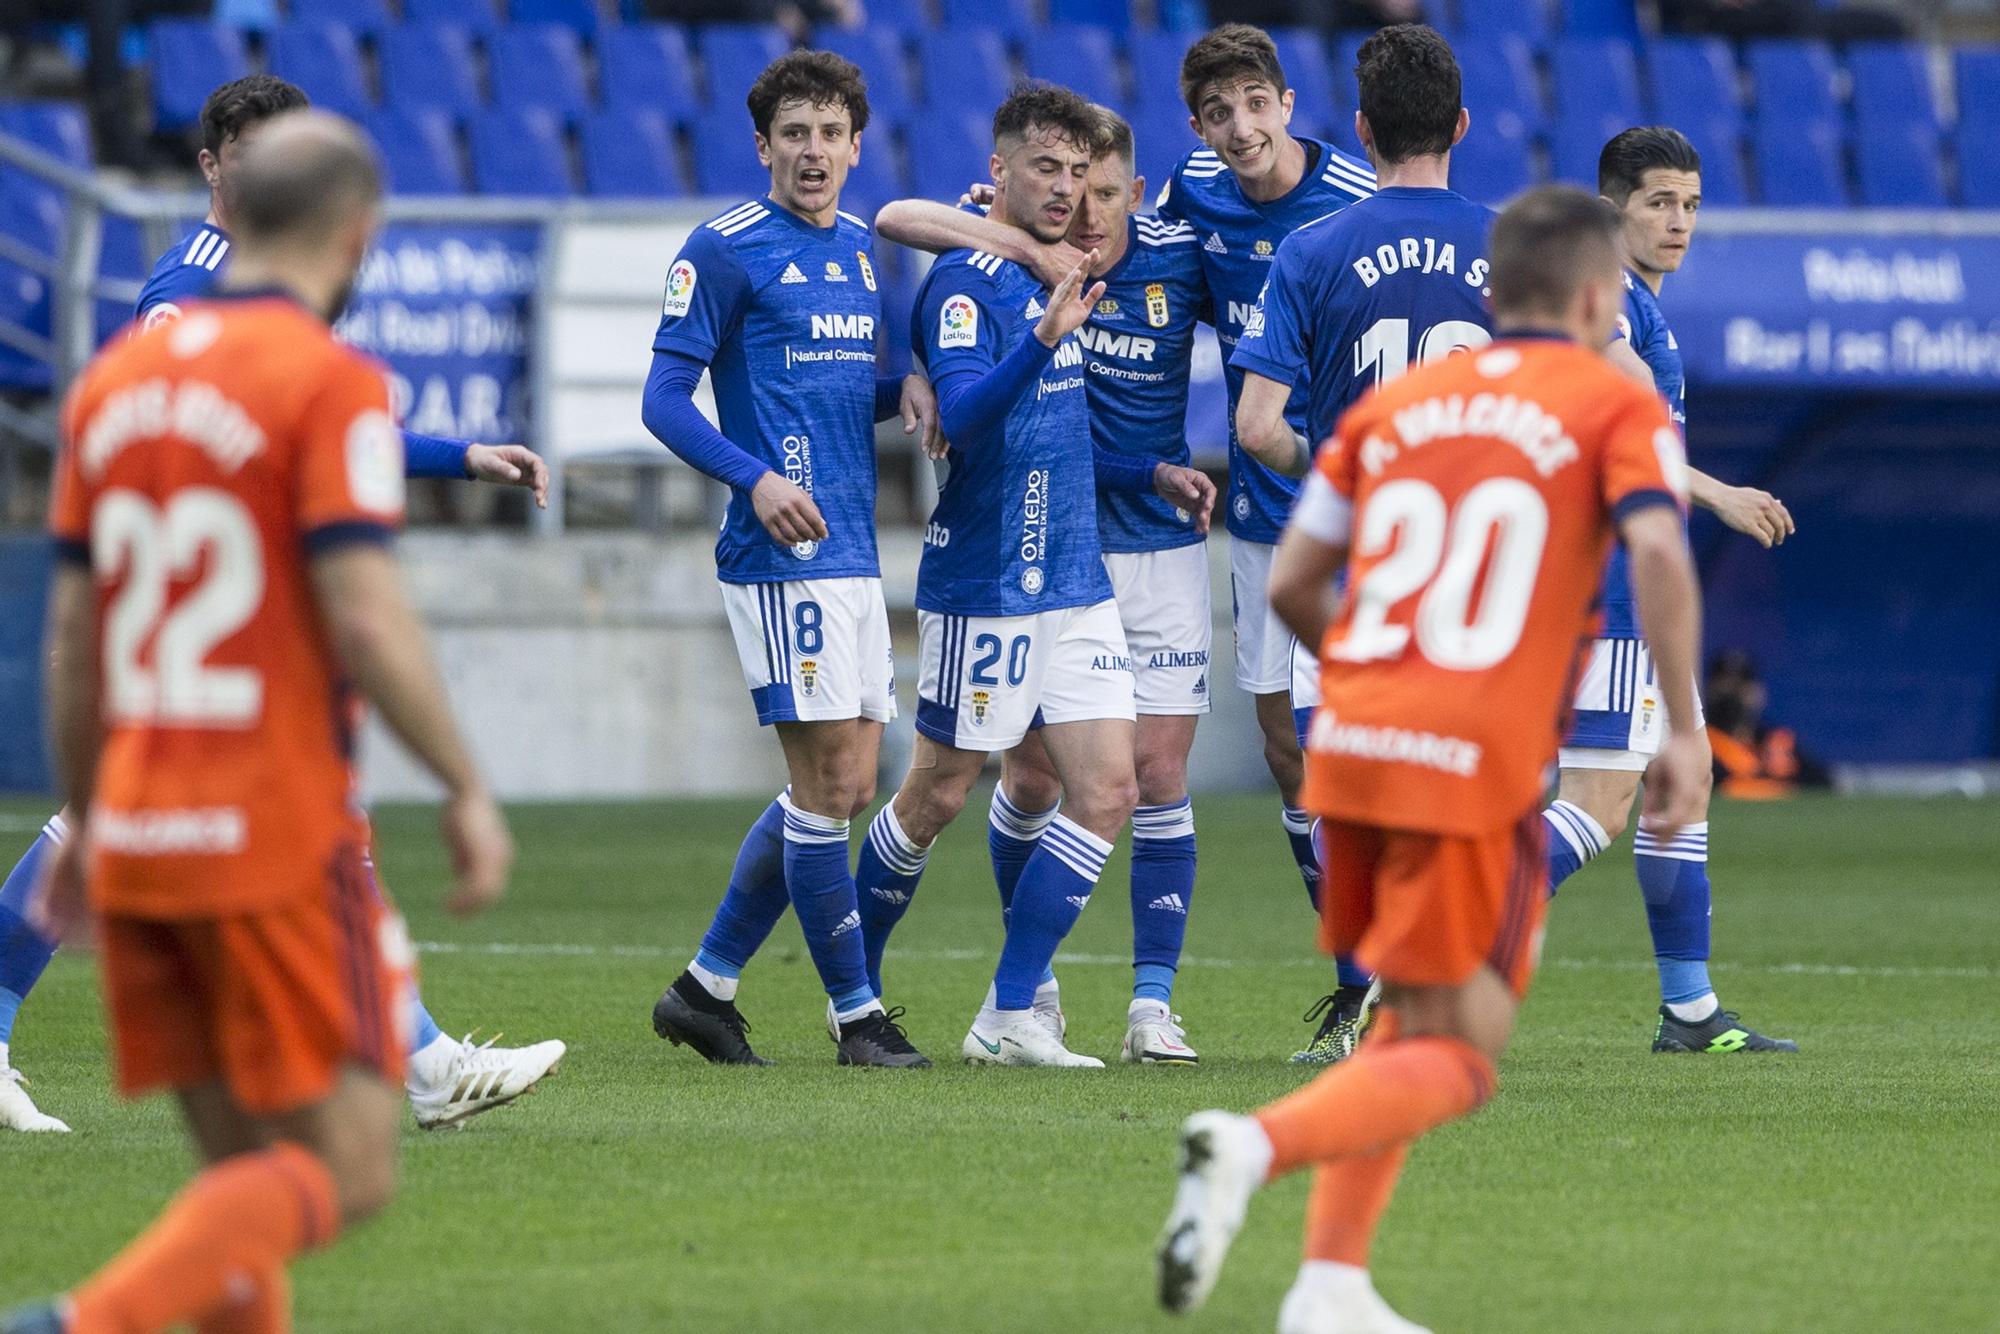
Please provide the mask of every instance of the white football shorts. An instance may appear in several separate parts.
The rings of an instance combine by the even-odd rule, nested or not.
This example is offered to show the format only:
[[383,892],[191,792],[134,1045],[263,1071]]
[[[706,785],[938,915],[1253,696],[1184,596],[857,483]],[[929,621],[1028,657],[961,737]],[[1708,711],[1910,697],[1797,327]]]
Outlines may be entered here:
[[1211,583],[1205,544],[1195,543],[1156,552],[1106,553],[1104,557],[1132,661],[1136,709],[1140,715],[1198,715],[1210,712],[1209,671],[1212,643]]
[[1011,749],[1034,727],[1076,721],[1135,718],[1133,671],[1116,601],[1110,598],[1095,604],[1011,617],[970,617],[925,611],[919,612],[920,666],[916,727],[934,741],[963,750],[993,752]]
[[725,606],[746,684],[750,690],[760,724],[864,718],[885,723],[897,716],[892,646],[881,581],[872,577],[848,577],[759,584],[722,584]]
[[[1667,728],[1667,712],[1655,678],[1653,658],[1643,639],[1612,638],[1593,641],[1574,698],[1572,723],[1558,753],[1561,768],[1639,772],[1645,770],[1660,750]],[[1704,723],[1696,693],[1697,725]]]
[[1266,597],[1275,545],[1230,538],[1232,613],[1236,683],[1243,691],[1258,695],[1286,693],[1292,688],[1294,635],[1270,607]]

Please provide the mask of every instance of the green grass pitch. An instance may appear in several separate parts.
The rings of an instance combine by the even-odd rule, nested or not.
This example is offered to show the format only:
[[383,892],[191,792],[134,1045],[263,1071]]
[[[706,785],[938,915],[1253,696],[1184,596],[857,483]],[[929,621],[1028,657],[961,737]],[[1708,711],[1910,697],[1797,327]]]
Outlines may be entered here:
[[[1021,1331],[1268,1331],[1295,1265],[1306,1179],[1289,1179],[1258,1199],[1210,1307],[1182,1322],[1152,1307],[1149,1248],[1171,1194],[1174,1129],[1187,1112],[1215,1104],[1245,1110],[1301,1082],[1284,1058],[1307,1035],[1297,1016],[1327,985],[1271,798],[1199,798],[1202,874],[1176,1003],[1204,1060],[1198,1071],[1119,1068],[1130,931],[1122,850],[1059,964],[1074,1046],[1112,1059],[1104,1073],[966,1069],[956,1052],[998,951],[997,914],[976,806],[942,842],[885,974],[915,1041],[941,1062],[934,1072],[855,1072],[834,1067],[811,964],[789,919],[746,976],[741,999],[773,1070],[711,1069],[650,1033],[649,1006],[690,955],[755,806],[741,802],[525,808],[513,813],[523,856],[510,901],[470,926],[442,918],[443,859],[424,809],[380,812],[380,862],[423,943],[427,1001],[445,1026],[569,1040],[565,1069],[537,1095],[455,1133],[406,1135],[402,1195],[389,1214],[298,1269],[302,1330]],[[1714,822],[1717,982],[1726,1004],[1804,1046],[1798,1058],[1657,1058],[1648,1052],[1655,998],[1642,911],[1624,845],[1570,883],[1553,908],[1544,961],[1492,1106],[1417,1147],[1374,1256],[1378,1286],[1407,1314],[1442,1330],[1755,1331],[1997,1328],[1994,1235],[2000,1220],[2000,1077],[1994,1016],[2000,978],[2000,812],[1991,804],[1816,799],[1719,809]],[[44,1107],[77,1127],[72,1137],[0,1136],[0,1308],[72,1283],[121,1244],[187,1175],[190,1160],[167,1102],[120,1106],[109,1093],[92,963],[60,956],[20,1019],[14,1051]],[[8,802],[8,858],[45,811]]]

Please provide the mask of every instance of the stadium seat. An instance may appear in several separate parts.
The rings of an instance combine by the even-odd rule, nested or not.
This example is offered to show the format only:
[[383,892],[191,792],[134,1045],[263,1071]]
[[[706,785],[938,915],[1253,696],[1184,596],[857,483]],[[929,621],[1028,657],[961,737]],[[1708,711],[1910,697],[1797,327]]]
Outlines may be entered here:
[[1782,123],[1757,125],[1754,135],[1754,149],[1761,202],[1768,206],[1837,208],[1849,205],[1839,134],[1831,123]]
[[1602,117],[1594,120],[1562,120],[1554,126],[1549,135],[1551,179],[1577,185],[1595,191],[1598,179],[1598,162],[1603,146],[1609,139],[1630,126],[1626,118]]
[[556,114],[540,107],[495,107],[474,115],[468,123],[472,178],[477,189],[484,194],[563,198],[575,193],[560,122]]
[[1962,47],[1955,53],[1954,78],[1958,125],[1961,132],[1976,130],[1987,136],[2000,136],[2000,47]]
[[360,47],[352,28],[327,22],[305,21],[280,24],[267,38],[268,71],[301,87],[315,105],[353,119],[360,118],[374,105],[367,88]]
[[1551,80],[1557,115],[1565,121],[1619,120],[1626,128],[1644,123],[1637,68],[1632,46],[1621,39],[1566,37],[1556,40],[1550,51]]
[[1743,167],[1741,138],[1738,122],[1725,117],[1715,117],[1705,122],[1695,119],[1676,123],[1700,155],[1702,167],[1702,197],[1705,205],[1731,207],[1746,205],[1751,201]]
[[1132,0],[1048,0],[1048,20],[1051,25],[1070,24],[1083,24],[1106,28],[1121,37],[1133,27]]
[[738,105],[717,107],[698,118],[692,140],[701,147],[693,156],[696,189],[699,195],[739,199],[764,195],[770,188],[770,173],[759,161],[747,113]]
[[150,26],[153,57],[150,65],[155,129],[163,131],[178,131],[198,124],[202,103],[218,85],[246,76],[250,71],[244,40],[239,31],[200,20],[159,20]]
[[1613,38],[1635,43],[1641,37],[1636,9],[1632,0],[1561,0],[1558,6],[1561,31],[1567,36]]
[[860,29],[823,28],[815,36],[814,46],[839,55],[856,65],[866,78],[868,99],[872,116],[885,123],[901,125],[907,119],[916,106],[901,34],[885,28],[871,27]]
[[935,15],[925,0],[865,0],[865,20],[868,25],[911,36],[927,28],[935,26]]
[[[1349,31],[1341,34],[1334,43],[1334,54],[1330,72],[1334,81],[1344,89],[1354,89],[1356,85],[1356,73],[1360,48],[1373,33],[1369,31]],[[1464,53],[1461,49],[1455,54],[1463,61]],[[1350,96],[1346,100],[1351,101],[1358,100],[1357,96]]]
[[1858,134],[1885,136],[1910,128],[1922,129],[1935,136],[1942,125],[1925,47],[1913,42],[1861,42],[1850,45],[1846,54],[1851,83],[1851,105]]
[[1735,62],[1729,45],[1719,38],[1663,38],[1648,45],[1646,55],[1652,123],[1676,125],[1727,118],[1733,133],[1741,133],[1742,115]]
[[[1297,91],[1296,106],[1300,111],[1310,108],[1321,111],[1345,109],[1351,112],[1355,99],[1351,93],[1343,95],[1327,55],[1326,47],[1317,31],[1309,28],[1279,28],[1271,32],[1287,82]],[[1178,105],[1178,62],[1168,67],[1173,75],[1159,78],[1159,82],[1169,89]],[[1143,82],[1153,77],[1149,70],[1134,61],[1134,72]]]
[[0,133],[27,143],[68,166],[86,171],[93,167],[94,157],[90,128],[84,110],[77,103],[50,100],[0,103]]
[[990,129],[985,119],[969,111],[940,109],[913,121],[908,130],[907,142],[914,195],[947,203],[955,202],[971,183],[988,179],[991,148]]
[[[155,257],[147,252],[143,226],[134,219],[114,213],[105,213],[103,219],[98,270],[102,277],[141,282],[148,276]],[[96,310],[97,332],[99,343],[130,322],[133,314],[133,302],[100,298]]]
[[1137,169],[1147,182],[1145,206],[1150,207],[1180,161],[1200,143],[1188,125],[1188,113],[1183,105],[1177,103],[1170,105],[1155,105],[1138,109],[1134,122]]
[[980,28],[964,29],[944,28],[919,35],[919,65],[924,81],[924,104],[933,110],[996,107],[1006,96],[1012,80],[1002,40],[996,31]]
[[1855,139],[1856,173],[1861,204],[1871,207],[1896,208],[1943,208],[1948,206],[1936,132],[1921,125],[1906,125],[1900,128],[1864,130]]
[[942,0],[942,19],[945,27],[983,27],[998,30],[1011,42],[1021,42],[1036,28],[1037,22],[1027,0]]
[[601,99],[606,108],[651,109],[662,111],[676,126],[690,123],[703,106],[685,31],[669,24],[641,23],[609,27],[601,36],[597,47]]
[[1818,41],[1765,40],[1746,43],[1747,63],[1753,82],[1753,103],[1757,119],[1763,124],[1835,123],[1840,113],[1836,93],[1838,73],[1831,48]]
[[1497,206],[1535,183],[1535,171],[1528,141],[1518,130],[1511,133],[1496,126],[1475,121],[1467,135],[1454,150],[1450,162],[1450,182],[1457,192],[1478,202]]
[[1499,127],[1506,133],[1533,136],[1540,133],[1547,122],[1531,50],[1520,36],[1506,35],[1490,41],[1462,44],[1457,51],[1462,77],[1462,100],[1475,116]]
[[627,106],[591,113],[578,126],[585,190],[594,197],[667,198],[682,196],[685,190],[668,121],[660,111]]
[[491,0],[402,0],[403,19],[407,23],[435,23],[452,25],[483,36],[499,26],[499,17]]
[[378,61],[385,104],[406,109],[426,108],[439,110],[459,119],[482,106],[475,79],[471,42],[466,30],[448,25],[407,23],[384,32],[378,44]]
[[1178,109],[1183,118],[1187,114],[1180,96],[1178,73],[1182,59],[1192,40],[1185,33],[1139,29],[1128,34],[1127,43],[1134,84],[1132,101],[1135,110]]
[[372,36],[388,28],[393,21],[386,0],[291,0],[290,17],[296,22],[338,23],[358,33]]
[[451,118],[439,110],[386,107],[373,112],[364,123],[378,146],[387,174],[389,191],[403,195],[455,195],[465,193],[466,182]]
[[1962,130],[1955,140],[1959,202],[1967,208],[2000,209],[2000,155],[1993,152],[1992,140],[1983,132]]
[[575,29],[556,23],[514,23],[496,30],[487,40],[489,82],[495,106],[543,106],[568,121],[580,116],[592,106],[585,85],[581,46]]
[[899,163],[893,136],[885,131],[879,133],[871,131],[864,136],[859,163],[849,171],[841,197],[841,208],[872,223],[875,214],[882,205],[910,194]]
[[697,32],[697,42],[706,67],[710,106],[740,106],[750,87],[766,66],[790,48],[790,42],[782,30],[773,25],[751,24],[717,24],[704,27]]
[[1122,110],[1127,103],[1118,79],[1115,42],[1109,30],[1090,25],[1050,25],[1032,33],[1025,44],[1025,65],[1027,76],[1070,87],[1090,100]]
[[[1550,36],[1550,15],[1545,0],[1460,0],[1456,35],[1463,38],[1490,38],[1504,35],[1518,37],[1538,46]],[[1455,42],[1454,47],[1462,47],[1468,43]]]
[[508,17],[515,24],[558,24],[569,28],[587,40],[594,39],[599,29],[599,15],[595,0],[508,0]]

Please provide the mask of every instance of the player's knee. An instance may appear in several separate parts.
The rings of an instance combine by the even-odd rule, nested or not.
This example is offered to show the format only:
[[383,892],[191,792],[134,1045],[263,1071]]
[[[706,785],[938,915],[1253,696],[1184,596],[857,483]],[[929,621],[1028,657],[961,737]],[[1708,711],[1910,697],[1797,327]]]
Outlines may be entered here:
[[1137,800],[1139,804],[1151,806],[1179,802],[1187,793],[1186,758],[1172,755],[1142,753],[1136,757]]
[[1066,794],[1065,812],[1073,821],[1103,838],[1114,839],[1128,820],[1139,799],[1139,787],[1133,772],[1127,771],[1096,777],[1076,785]]
[[1621,836],[1629,824],[1630,801],[1617,805],[1605,804],[1600,808],[1589,812],[1605,832],[1607,846]]
[[874,774],[869,772],[854,788],[847,809],[847,818],[853,820],[862,815],[873,802],[877,794],[877,786]]
[[1059,780],[1052,774],[1040,770],[1023,768],[1009,770],[1002,786],[1009,801],[1020,811],[1035,813],[1050,811],[1063,800],[1063,789]]
[[918,844],[926,846],[960,814],[967,799],[967,790],[958,784],[928,786],[914,793],[905,793],[909,798],[909,811],[905,812],[902,801],[898,802],[897,816],[907,835]]

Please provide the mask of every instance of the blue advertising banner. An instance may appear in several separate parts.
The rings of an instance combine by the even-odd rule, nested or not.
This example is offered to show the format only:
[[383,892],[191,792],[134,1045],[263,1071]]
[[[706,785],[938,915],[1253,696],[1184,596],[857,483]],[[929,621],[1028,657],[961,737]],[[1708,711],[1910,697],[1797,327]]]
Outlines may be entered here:
[[1758,386],[1937,392],[2000,391],[2000,235],[1950,236],[1930,232],[1699,232],[1682,272],[1667,278],[1661,302],[1677,337],[1690,383],[1740,387]]
[[492,443],[526,440],[529,327],[540,256],[540,228],[530,225],[396,223],[386,227],[358,276],[355,293],[336,330],[344,340],[381,358],[391,367],[394,408],[408,431]]

